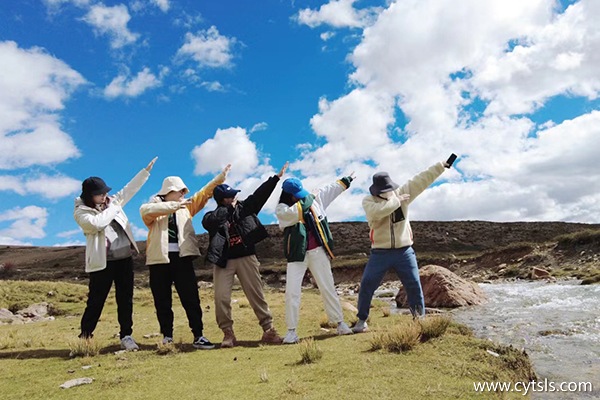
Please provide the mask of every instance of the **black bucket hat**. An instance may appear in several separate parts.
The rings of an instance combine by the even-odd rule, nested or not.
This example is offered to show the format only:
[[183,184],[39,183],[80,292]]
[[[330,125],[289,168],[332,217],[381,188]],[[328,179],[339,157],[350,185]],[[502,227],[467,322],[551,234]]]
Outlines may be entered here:
[[372,178],[373,182],[369,189],[370,193],[374,196],[379,196],[380,194],[392,191],[400,187],[396,183],[392,181],[388,173],[386,172],[379,172],[374,174]]
[[94,196],[95,195],[105,194],[111,191],[111,188],[107,186],[103,179],[96,177],[89,177],[83,181],[82,185],[82,189],[81,198],[86,194]]

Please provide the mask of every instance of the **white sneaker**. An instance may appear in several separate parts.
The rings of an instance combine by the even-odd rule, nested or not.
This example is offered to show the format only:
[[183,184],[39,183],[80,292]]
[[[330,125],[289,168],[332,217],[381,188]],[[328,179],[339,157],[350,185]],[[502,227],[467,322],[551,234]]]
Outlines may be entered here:
[[173,343],[173,338],[171,337],[165,336],[162,341],[163,346],[164,345],[171,344]]
[[343,322],[338,323],[337,330],[337,334],[340,335],[347,335],[355,333],[350,329],[346,323],[342,321]]
[[126,350],[127,351],[135,351],[139,350],[139,347],[132,337],[128,335],[128,336],[123,337],[121,340],[121,348]]
[[355,333],[360,333],[367,332],[369,329],[367,324],[366,321],[362,320],[359,319],[351,330]]
[[290,329],[292,330],[289,330],[283,340],[283,343],[286,344],[292,344],[297,343],[299,342],[299,338],[295,330],[294,329]]

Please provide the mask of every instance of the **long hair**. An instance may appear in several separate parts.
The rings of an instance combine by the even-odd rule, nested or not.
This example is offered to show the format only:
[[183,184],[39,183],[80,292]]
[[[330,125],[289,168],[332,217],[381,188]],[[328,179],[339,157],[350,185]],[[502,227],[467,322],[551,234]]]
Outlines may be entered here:
[[84,204],[88,207],[92,208],[96,208],[96,205],[93,200],[93,196],[91,193],[87,192],[82,192],[81,197],[82,200]]
[[282,191],[279,199],[279,203],[283,203],[289,206],[291,206],[295,204],[298,200],[292,195],[284,191]]

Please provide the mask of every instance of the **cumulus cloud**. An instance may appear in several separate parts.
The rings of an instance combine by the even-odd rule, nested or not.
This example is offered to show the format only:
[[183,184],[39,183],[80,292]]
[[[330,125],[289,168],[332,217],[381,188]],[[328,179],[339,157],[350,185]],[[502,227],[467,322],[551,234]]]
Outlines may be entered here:
[[104,90],[104,94],[107,98],[126,97],[136,97],[144,93],[146,91],[161,86],[161,80],[151,72],[149,68],[145,67],[135,77],[131,77],[127,74],[123,74],[116,77],[110,83]]
[[73,229],[75,230],[71,230],[62,232],[56,234],[56,237],[63,238],[71,237],[82,233],[81,229]]
[[161,9],[161,11],[165,12],[165,13],[169,11],[170,7],[170,0],[151,0],[152,3],[156,6]]
[[268,124],[265,122],[259,122],[252,126],[251,130],[250,128],[250,133],[258,132],[259,131],[263,131],[268,129]]
[[196,34],[188,32],[185,36],[185,42],[177,52],[177,56],[183,58],[190,58],[197,62],[200,67],[222,68],[231,66],[233,57],[232,51],[237,39],[233,37],[228,37],[221,35],[215,26],[211,26],[209,29],[200,31]]
[[0,169],[8,169],[23,168],[35,165],[51,165],[76,157],[80,154],[71,137],[61,129],[58,112],[64,108],[64,104],[74,90],[86,82],[82,76],[60,60],[53,57],[40,48],[22,49],[13,41],[0,42],[0,94],[0,165]]
[[[363,216],[363,212],[354,205],[370,184],[370,175],[379,170],[387,170],[400,183],[437,161],[443,161],[452,151],[460,155],[456,168],[446,172],[438,183],[411,205],[411,218],[421,219],[556,220],[591,222],[600,222],[600,196],[594,192],[600,181],[594,153],[598,146],[598,111],[583,112],[569,121],[534,122],[534,115],[556,96],[597,99],[600,88],[600,38],[597,20],[600,15],[600,3],[588,0],[577,1],[561,12],[551,0],[516,1],[506,0],[443,2],[432,0],[392,1],[364,31],[360,42],[348,57],[355,70],[349,75],[350,92],[334,100],[320,99],[318,114],[311,119],[311,126],[321,141],[302,147],[302,157],[292,165],[308,184],[316,184],[346,170],[356,169],[357,177],[347,202],[336,202],[335,216],[347,218]],[[337,7],[350,7],[354,2],[335,2]],[[327,21],[322,13],[322,22],[334,26],[333,18]]]
[[27,206],[22,208],[18,207],[0,213],[0,223],[5,222],[10,222],[9,226],[0,230],[0,238],[9,238],[15,240],[25,239],[26,238],[37,239],[45,237],[44,229],[47,222],[47,209],[36,206]]
[[53,176],[42,174],[26,176],[0,176],[0,191],[12,191],[20,195],[38,195],[53,200],[74,195],[81,189],[81,184],[79,181],[69,177],[59,175]]
[[131,32],[127,26],[131,18],[127,6],[122,4],[110,7],[100,3],[92,6],[83,18],[85,22],[92,26],[97,34],[108,36],[110,40],[112,49],[118,49],[136,42],[140,35],[136,33]]
[[220,82],[216,81],[206,81],[201,83],[200,82],[200,86],[206,89],[207,91],[212,92],[224,92],[227,90],[226,89]]
[[367,26],[374,18],[379,8],[356,9],[353,5],[358,0],[331,0],[330,2],[323,5],[317,10],[308,9],[302,9],[298,14],[296,18],[298,23],[306,25],[312,28],[322,25],[329,25],[338,28],[342,28],[346,27],[353,28],[357,28]]

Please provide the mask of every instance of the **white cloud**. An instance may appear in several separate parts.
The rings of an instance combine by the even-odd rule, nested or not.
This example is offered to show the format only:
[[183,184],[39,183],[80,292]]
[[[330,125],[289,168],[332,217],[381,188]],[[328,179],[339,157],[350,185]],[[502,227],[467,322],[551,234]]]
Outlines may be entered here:
[[17,207],[0,213],[0,222],[8,221],[12,223],[6,228],[0,230],[0,238],[10,238],[14,240],[18,240],[27,238],[36,239],[45,237],[44,229],[47,222],[47,209],[36,206],[27,206],[23,208]]
[[104,90],[104,95],[108,98],[114,98],[122,96],[125,97],[136,97],[148,90],[161,86],[161,80],[152,73],[149,68],[146,67],[131,79],[128,74],[116,76]]
[[82,234],[82,233],[81,229],[73,229],[75,230],[71,230],[62,232],[56,234],[56,237],[62,238],[71,237],[77,235]]
[[156,6],[161,9],[161,11],[165,12],[165,13],[169,11],[170,7],[170,0],[151,0],[152,3]]
[[559,220],[600,223],[600,194],[595,193],[600,181],[595,152],[600,146],[600,111],[582,112],[570,121],[542,121],[537,124],[529,117],[555,96],[597,99],[600,92],[600,28],[596,22],[600,14],[600,2],[580,0],[559,15],[552,0],[504,0],[445,2],[434,0],[393,1],[363,33],[361,41],[348,58],[355,68],[349,79],[354,88],[347,94],[335,100],[319,100],[319,113],[311,119],[311,126],[321,141],[302,148],[302,157],[292,165],[308,185],[321,184],[348,170],[356,170],[357,179],[346,201],[335,201],[331,213],[337,218],[351,218],[365,215],[356,205],[370,184],[371,174],[386,169],[399,184],[453,152],[460,154],[456,168],[444,173],[439,184],[426,191],[411,205],[411,219]]
[[61,243],[54,244],[53,247],[63,247],[82,246],[86,246],[86,242],[82,240],[76,240],[72,241],[69,241]]
[[69,177],[58,175],[54,176],[50,176],[43,174],[37,174],[39,175],[19,176],[0,175],[0,191],[12,191],[21,195],[40,195],[48,199],[54,200],[64,197],[71,196],[79,191],[81,187],[79,181]]
[[268,128],[268,124],[265,122],[258,122],[260,123],[256,123],[250,130],[250,133],[252,133],[267,130]]
[[57,112],[63,109],[65,102],[74,90],[85,82],[83,77],[63,62],[49,55],[39,48],[21,49],[13,41],[0,42],[0,94],[0,165],[0,169],[24,168],[34,165],[44,165],[55,164],[79,156],[79,151],[70,136],[61,129]]
[[185,36],[185,42],[182,47],[178,50],[177,57],[191,58],[198,63],[199,67],[210,67],[214,68],[231,67],[233,57],[232,48],[237,41],[234,37],[229,38],[220,34],[215,26],[211,26],[209,29],[200,31],[196,34],[188,33]]
[[225,88],[220,82],[216,81],[213,81],[209,82],[203,82],[199,85],[204,88],[210,92],[225,92],[226,90]]
[[209,173],[215,173],[223,169],[227,164],[232,163],[232,168],[230,176],[233,180],[254,174],[259,166],[259,155],[255,144],[250,139],[245,129],[238,127],[234,127],[226,129],[218,129],[214,137],[205,141],[200,146],[195,146],[192,152],[192,157],[196,164],[194,172],[197,176]]
[[357,28],[366,26],[370,24],[379,9],[378,8],[356,9],[353,6],[357,0],[332,0],[328,3],[323,5],[317,10],[308,9],[303,9],[298,13],[297,18],[298,23],[307,25],[312,28],[325,24],[338,28],[342,28],[346,27],[353,28]]
[[131,32],[127,26],[131,17],[126,6],[122,4],[111,7],[106,6],[101,3],[91,6],[88,12],[83,18],[85,22],[92,26],[97,34],[109,36],[111,43],[112,49],[118,49],[133,43],[139,38],[139,34]]
[[131,222],[131,227],[133,235],[135,240],[145,240],[147,239],[148,231],[147,229],[141,228],[132,223]]
[[320,38],[324,41],[328,41],[330,39],[335,36],[335,33],[330,31],[328,31],[320,34]]
[[60,8],[60,6],[67,4],[72,4],[76,6],[81,7],[89,5],[91,2],[91,0],[43,0],[47,7],[53,10]]

